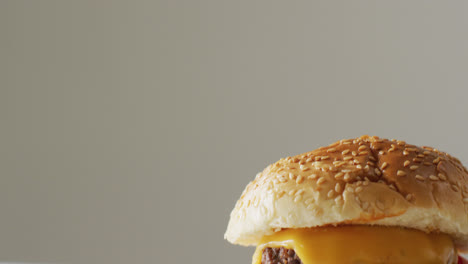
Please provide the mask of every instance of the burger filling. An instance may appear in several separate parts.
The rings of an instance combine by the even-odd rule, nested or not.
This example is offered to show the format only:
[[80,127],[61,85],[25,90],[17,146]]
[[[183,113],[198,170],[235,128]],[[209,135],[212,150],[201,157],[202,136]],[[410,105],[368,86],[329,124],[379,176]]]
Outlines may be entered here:
[[283,247],[279,248],[272,248],[268,247],[268,248],[263,249],[263,251],[261,263],[264,264],[303,264],[302,262],[293,249],[288,249]]
[[264,237],[261,243],[257,248],[253,258],[253,264],[320,264],[324,263],[333,264],[369,264],[380,263],[423,264],[457,264],[457,253],[451,238],[446,234],[427,233],[417,230],[394,227],[348,226],[341,227],[329,227],[294,229],[286,229],[269,236]]

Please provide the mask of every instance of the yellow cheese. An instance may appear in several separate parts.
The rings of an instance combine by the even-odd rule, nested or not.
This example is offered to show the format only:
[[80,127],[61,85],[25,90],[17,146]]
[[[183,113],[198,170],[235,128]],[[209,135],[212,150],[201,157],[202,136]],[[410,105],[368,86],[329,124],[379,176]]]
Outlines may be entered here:
[[283,247],[294,250],[304,264],[375,264],[380,263],[403,264],[447,264],[456,263],[457,254],[451,238],[444,234],[430,234],[420,231],[395,227],[346,226],[340,227],[329,227],[294,229],[287,229],[263,238],[253,257],[253,264],[261,264],[261,258],[264,247]]

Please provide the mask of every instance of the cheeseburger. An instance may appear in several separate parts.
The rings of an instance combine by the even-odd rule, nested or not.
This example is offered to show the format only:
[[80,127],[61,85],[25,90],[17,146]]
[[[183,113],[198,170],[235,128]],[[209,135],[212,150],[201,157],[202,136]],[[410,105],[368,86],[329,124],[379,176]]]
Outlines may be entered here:
[[364,136],[354,139],[342,140],[310,152],[282,159],[266,168],[249,183],[231,213],[225,237],[230,243],[257,247],[252,264],[368,264],[373,263],[430,264],[445,264],[464,263],[457,253],[468,249],[468,172],[458,159],[431,147],[410,145],[402,141],[382,139],[375,137]]

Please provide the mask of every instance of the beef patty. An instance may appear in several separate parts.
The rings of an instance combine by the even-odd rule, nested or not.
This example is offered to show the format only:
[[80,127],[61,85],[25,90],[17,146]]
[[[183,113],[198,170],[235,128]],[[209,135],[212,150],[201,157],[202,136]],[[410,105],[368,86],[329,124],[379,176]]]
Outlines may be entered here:
[[297,255],[293,249],[287,249],[283,247],[279,247],[281,248],[265,248],[263,251],[262,257],[261,264],[302,264],[302,262]]
[[[261,264],[302,264],[302,262],[297,255],[293,249],[287,249],[283,247],[279,248],[265,248],[263,251],[262,257]],[[465,262],[459,255],[458,257],[458,262],[456,263],[461,264],[468,263],[468,261]]]

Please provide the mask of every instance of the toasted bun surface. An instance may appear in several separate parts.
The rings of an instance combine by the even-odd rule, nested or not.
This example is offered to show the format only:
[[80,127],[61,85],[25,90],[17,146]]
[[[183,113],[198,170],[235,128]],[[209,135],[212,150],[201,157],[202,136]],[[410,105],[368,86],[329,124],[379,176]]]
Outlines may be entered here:
[[377,137],[362,136],[356,139],[342,140],[325,147],[292,157],[282,159],[268,167],[249,183],[232,211],[225,238],[232,243],[243,245],[257,245],[263,236],[270,235],[283,228],[296,228],[351,224],[367,225],[396,226],[421,230],[427,232],[440,232],[450,234],[458,248],[462,250],[468,250],[468,172],[459,160],[445,153],[429,147],[418,147],[401,141],[381,139]]

